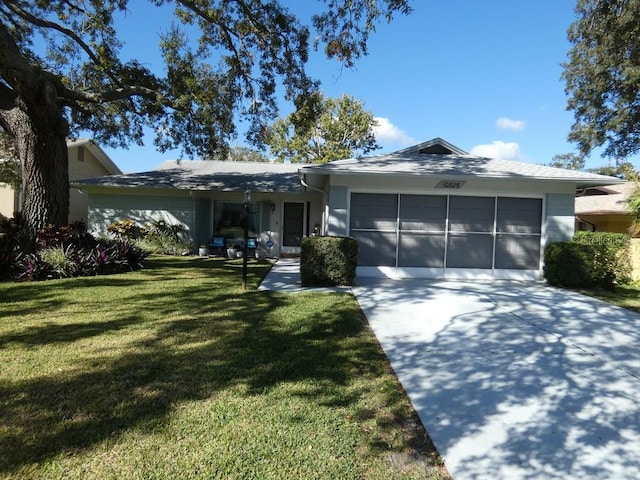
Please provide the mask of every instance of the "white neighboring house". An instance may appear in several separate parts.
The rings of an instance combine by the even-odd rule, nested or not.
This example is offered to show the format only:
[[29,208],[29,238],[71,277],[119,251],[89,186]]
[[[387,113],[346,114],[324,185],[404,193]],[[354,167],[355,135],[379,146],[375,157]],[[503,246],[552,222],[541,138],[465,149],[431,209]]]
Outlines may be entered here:
[[[67,142],[69,166],[69,176],[70,182],[105,176],[123,174],[120,170],[98,144],[88,139],[78,139]],[[10,218],[14,212],[22,209],[22,201],[20,189],[15,189],[11,185],[0,183],[0,214]],[[70,187],[69,223],[80,220],[88,223],[88,196],[78,188]]]
[[576,190],[597,186],[619,184],[620,180],[611,177],[518,162],[505,161],[471,155],[439,138],[394,153],[332,162],[322,165],[190,161],[165,163],[149,172],[106,177],[75,183],[89,194],[89,229],[99,234],[112,222],[128,217],[143,223],[158,217],[185,226],[195,246],[201,244],[215,245],[216,237],[221,245],[237,243],[240,232],[244,190],[252,191],[249,226],[258,247],[275,256],[300,253],[300,239],[313,233],[355,237],[359,244],[359,276],[541,279],[544,248],[551,242],[571,239],[574,232]]

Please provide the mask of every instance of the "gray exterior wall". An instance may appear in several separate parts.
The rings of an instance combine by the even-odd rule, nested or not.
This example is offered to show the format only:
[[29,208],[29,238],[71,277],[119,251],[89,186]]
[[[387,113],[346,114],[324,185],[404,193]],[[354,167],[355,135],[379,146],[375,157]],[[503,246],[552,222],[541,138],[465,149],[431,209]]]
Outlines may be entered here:
[[328,214],[328,225],[327,234],[335,236],[346,236],[348,227],[348,188],[345,186],[331,186],[328,196],[329,211]]
[[573,194],[546,194],[545,233],[543,243],[543,248],[550,243],[558,241],[565,241],[569,240],[573,237],[575,226],[575,216],[574,212],[575,208],[575,198]]
[[188,197],[145,196],[137,195],[110,195],[91,193],[89,197],[89,219],[88,228],[91,233],[99,235],[106,233],[107,227],[115,221],[130,218],[142,224],[156,220],[163,220],[172,224],[181,224],[186,227],[187,232],[193,243],[195,239],[195,201]]

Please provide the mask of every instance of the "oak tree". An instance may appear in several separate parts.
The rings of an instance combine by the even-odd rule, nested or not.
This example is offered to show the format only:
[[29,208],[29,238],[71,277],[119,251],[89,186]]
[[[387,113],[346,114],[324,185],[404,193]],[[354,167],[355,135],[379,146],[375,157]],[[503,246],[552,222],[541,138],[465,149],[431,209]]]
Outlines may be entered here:
[[[311,47],[310,32],[314,28],[317,48],[323,47],[326,55],[350,66],[367,51],[367,39],[378,21],[410,12],[409,0],[323,0],[308,25],[289,11],[281,0],[149,0],[149,4],[162,10],[172,23],[160,30],[158,47],[165,65],[152,69],[142,59],[125,57],[122,52],[123,40],[118,37],[119,19],[136,14],[143,0],[0,0],[0,126],[14,139],[24,176],[24,218],[30,233],[48,224],[66,224],[68,215],[68,166],[66,139],[80,131],[89,131],[97,142],[112,147],[142,142],[144,127],[153,127],[155,144],[160,151],[180,147],[185,155],[215,158],[237,134],[236,125],[241,119],[247,122],[248,141],[260,144],[267,124],[277,118],[279,85],[285,98],[302,112],[319,83],[307,75],[305,67]],[[141,17],[141,23],[153,20]],[[304,115],[297,119],[304,124]],[[142,42],[154,41],[143,37]]]
[[604,155],[616,159],[626,158],[640,150],[640,41],[640,0],[578,0],[575,10],[578,18],[569,28],[568,37],[572,45],[563,73],[568,97],[568,109],[573,111],[575,118],[568,139],[577,143],[582,154],[586,155],[599,147],[604,147]]

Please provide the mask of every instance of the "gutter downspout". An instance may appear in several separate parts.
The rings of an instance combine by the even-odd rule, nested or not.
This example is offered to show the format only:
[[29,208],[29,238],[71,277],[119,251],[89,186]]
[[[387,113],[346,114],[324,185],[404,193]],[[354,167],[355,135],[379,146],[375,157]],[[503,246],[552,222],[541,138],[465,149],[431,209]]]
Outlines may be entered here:
[[322,222],[321,235],[324,236],[326,235],[327,227],[327,217],[328,215],[327,210],[328,206],[327,204],[328,194],[325,190],[315,187],[308,185],[305,180],[305,174],[299,172],[299,178],[302,186],[311,190],[321,193],[323,196],[323,204]]

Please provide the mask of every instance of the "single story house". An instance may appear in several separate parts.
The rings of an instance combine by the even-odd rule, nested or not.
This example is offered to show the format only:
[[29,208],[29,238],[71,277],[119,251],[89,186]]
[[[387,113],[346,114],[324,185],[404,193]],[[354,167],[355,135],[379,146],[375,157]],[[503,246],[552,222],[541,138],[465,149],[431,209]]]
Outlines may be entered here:
[[[92,140],[86,139],[78,139],[67,141],[69,178],[71,182],[98,177],[121,174],[121,171],[99,145]],[[10,218],[15,211],[22,211],[22,198],[21,189],[17,189],[10,185],[0,182],[0,214]],[[69,210],[69,222],[80,221],[88,222],[88,198],[77,188],[72,187],[70,191]]]
[[108,226],[115,221],[130,218],[142,224],[155,220],[163,220],[171,224],[181,224],[187,228],[194,245],[209,245],[214,237],[224,237],[228,243],[238,243],[243,235],[243,210],[244,192],[251,191],[251,205],[249,211],[249,225],[250,237],[258,239],[258,248],[264,255],[277,256],[300,253],[300,239],[318,229],[322,220],[323,198],[320,193],[304,187],[299,176],[299,165],[291,164],[259,162],[203,161],[166,161],[152,171],[98,178],[81,182],[76,185],[89,195],[89,230],[95,234],[105,233]]
[[590,187],[578,191],[575,201],[576,229],[578,230],[612,232],[617,233],[629,233],[632,225],[632,219],[627,204],[627,199],[637,188],[636,182],[626,182],[616,185]]
[[550,242],[570,239],[574,231],[574,200],[577,189],[621,183],[616,178],[531,164],[473,156],[442,139],[437,138],[390,154],[337,161],[321,165],[186,161],[180,164],[169,162],[150,172],[107,177],[81,182],[81,188],[89,194],[89,224],[92,231],[103,231],[113,221],[127,217],[143,222],[157,217],[187,226],[195,245],[208,242],[214,236],[237,237],[244,191],[251,190],[250,228],[263,252],[276,256],[299,253],[301,237],[312,234],[351,236],[359,241],[359,276],[537,279],[541,278],[543,250]]

